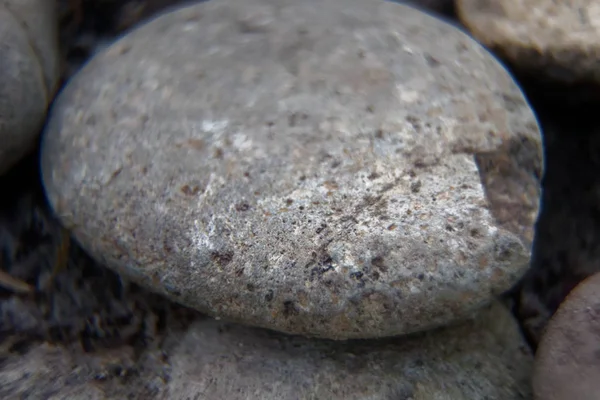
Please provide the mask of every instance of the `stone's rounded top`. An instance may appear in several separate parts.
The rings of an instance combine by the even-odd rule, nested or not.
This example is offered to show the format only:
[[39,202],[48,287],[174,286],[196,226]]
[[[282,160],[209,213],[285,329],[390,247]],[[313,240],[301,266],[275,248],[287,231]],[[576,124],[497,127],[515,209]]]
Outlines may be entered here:
[[509,288],[526,268],[537,213],[542,159],[540,134],[533,114],[511,77],[483,48],[459,30],[413,8],[383,1],[347,0],[214,0],[166,14],[125,36],[86,65],[56,100],[43,142],[42,159],[44,181],[50,201],[63,222],[90,253],[108,265],[178,301],[214,315],[286,332],[334,338],[375,337],[418,331],[462,318],[489,301],[491,294]]
[[501,1],[457,0],[456,7],[459,17],[477,39],[523,69],[540,70],[550,77],[563,81],[586,80],[600,81],[600,73],[597,67],[600,51],[600,3],[594,0],[557,1],[547,0],[507,0]]
[[600,390],[600,383],[597,378],[600,373],[600,360],[599,356],[600,340],[600,274],[595,274],[582,282],[567,296],[547,326],[537,351],[533,379],[534,399],[545,400],[596,399]]

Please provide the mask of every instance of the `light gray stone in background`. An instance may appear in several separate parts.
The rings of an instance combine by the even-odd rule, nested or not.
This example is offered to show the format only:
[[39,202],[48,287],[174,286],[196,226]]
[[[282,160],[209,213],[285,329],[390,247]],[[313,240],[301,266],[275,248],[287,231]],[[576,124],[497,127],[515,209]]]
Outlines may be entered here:
[[45,119],[47,107],[56,89],[58,83],[59,65],[56,18],[53,1],[43,0],[2,0],[0,4],[0,174],[4,172],[35,146],[37,137]]
[[7,399],[27,393],[27,399],[161,399],[244,400],[249,399],[272,400],[299,400],[303,399],[360,400],[506,400],[531,399],[530,377],[532,358],[510,313],[502,305],[494,304],[476,319],[459,326],[417,336],[385,340],[338,342],[291,337],[273,332],[206,319],[195,322],[186,331],[169,333],[160,349],[146,350],[134,358],[133,349],[123,348],[86,354],[46,345],[40,346],[23,355],[9,357],[0,373],[0,395]]
[[600,70],[598,66],[600,59],[600,2],[593,0],[557,1],[551,0],[506,0],[500,1],[478,0],[456,0],[456,9],[460,19],[478,40],[515,65],[519,69],[563,82],[590,81],[600,82]]
[[88,63],[59,96],[51,115],[42,150],[43,177],[49,199],[60,218],[92,256],[121,273],[177,301],[216,316],[285,332],[337,339],[380,337],[424,330],[466,317],[516,282],[528,265],[534,223],[537,215],[542,158],[540,135],[535,119],[516,84],[495,59],[464,33],[414,8],[377,0],[215,0],[166,14],[124,37]]

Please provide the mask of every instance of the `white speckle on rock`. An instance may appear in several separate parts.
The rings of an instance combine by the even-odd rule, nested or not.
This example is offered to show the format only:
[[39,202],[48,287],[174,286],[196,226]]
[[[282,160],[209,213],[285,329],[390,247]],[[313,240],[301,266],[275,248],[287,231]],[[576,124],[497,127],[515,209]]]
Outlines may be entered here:
[[204,132],[211,133],[221,133],[226,129],[228,125],[228,121],[226,120],[206,120],[202,121],[202,128]]
[[400,98],[403,102],[408,103],[412,103],[418,100],[419,98],[419,92],[415,91],[408,91],[404,90],[401,88],[399,88],[400,94]]

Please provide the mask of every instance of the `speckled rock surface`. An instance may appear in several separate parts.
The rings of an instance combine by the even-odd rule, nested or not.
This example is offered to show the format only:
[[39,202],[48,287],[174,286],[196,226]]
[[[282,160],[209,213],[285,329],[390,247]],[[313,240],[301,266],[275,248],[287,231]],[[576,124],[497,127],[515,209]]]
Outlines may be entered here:
[[213,315],[280,331],[338,339],[378,337],[420,331],[466,317],[516,282],[527,266],[538,207],[542,160],[540,136],[535,118],[513,80],[491,56],[464,33],[415,9],[389,2],[352,0],[316,0],[302,2],[265,0],[239,1],[217,0],[190,7],[163,16],[138,29],[95,57],[69,84],[55,103],[42,146],[42,169],[47,194],[58,216],[90,254],[115,270],[182,303]]
[[510,0],[500,1],[478,0],[456,0],[456,10],[460,19],[478,40],[495,51],[498,55],[507,59],[520,69],[543,73],[546,77],[563,82],[590,81],[600,82],[600,70],[597,66],[600,59],[600,3],[594,0],[555,1],[551,0]]
[[53,2],[45,0],[5,0],[0,2],[0,47],[2,55],[0,59],[0,173],[3,173],[35,146],[37,137],[45,119],[47,106],[51,99],[58,83],[59,66],[56,22]]
[[514,400],[531,398],[530,376],[533,359],[523,342],[512,316],[501,305],[495,304],[476,319],[456,327],[411,337],[384,340],[339,342],[292,337],[269,331],[245,327],[208,319],[199,319],[187,329],[171,332],[160,344],[134,356],[133,349],[125,347],[97,353],[82,354],[74,349],[42,345],[4,361],[4,367],[0,372],[0,394],[6,399],[18,398],[25,393],[28,399],[175,399],[232,400],[253,399],[276,400],[318,399],[429,400],[439,399],[466,400]]
[[568,400],[572,399],[591,400],[597,399],[600,392],[600,383],[598,379],[600,375],[600,360],[599,356],[600,342],[600,274],[595,274],[582,282],[568,295],[550,321],[543,336],[536,354],[533,384],[535,399],[540,400]]

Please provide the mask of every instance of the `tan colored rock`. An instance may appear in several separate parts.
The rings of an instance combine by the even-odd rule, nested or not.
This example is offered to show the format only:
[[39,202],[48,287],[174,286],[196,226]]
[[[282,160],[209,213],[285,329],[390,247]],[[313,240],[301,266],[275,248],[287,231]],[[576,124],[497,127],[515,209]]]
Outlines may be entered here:
[[293,337],[266,330],[256,329],[209,319],[198,319],[183,331],[170,333],[162,343],[162,347],[141,352],[135,357],[132,349],[124,348],[104,352],[84,354],[74,349],[42,345],[23,355],[12,355],[6,359],[0,372],[0,396],[4,399],[26,398],[31,400],[42,399],[128,399],[177,400],[182,399],[217,400],[305,400],[312,399],[345,400],[525,400],[531,399],[530,378],[532,359],[510,314],[502,305],[496,304],[483,310],[479,316],[458,326],[415,336],[394,338],[386,340],[340,342]]
[[589,80],[600,82],[600,69],[598,65],[600,61],[600,3],[596,0],[578,0],[564,1],[542,0],[457,0],[456,7],[460,19],[478,40],[521,69],[541,72],[547,77],[566,82]]
[[33,148],[46,116],[47,107],[57,89],[59,74],[59,63],[55,6],[54,1],[44,0],[2,0],[0,4],[0,174],[4,172],[24,155]]
[[600,398],[600,274],[595,274],[578,285],[563,302],[547,326],[536,354],[535,367],[533,379],[533,386],[536,400],[596,400]]

